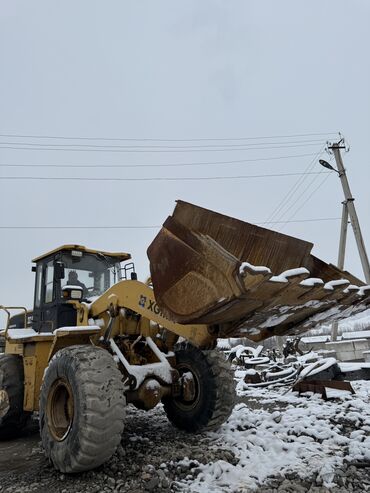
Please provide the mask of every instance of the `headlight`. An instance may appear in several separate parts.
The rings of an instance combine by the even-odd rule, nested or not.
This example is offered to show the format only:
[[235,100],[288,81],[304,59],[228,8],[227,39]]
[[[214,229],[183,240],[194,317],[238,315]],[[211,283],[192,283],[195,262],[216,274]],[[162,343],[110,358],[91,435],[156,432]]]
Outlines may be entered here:
[[79,286],[64,286],[62,289],[62,297],[67,300],[81,300],[83,296],[83,288]]

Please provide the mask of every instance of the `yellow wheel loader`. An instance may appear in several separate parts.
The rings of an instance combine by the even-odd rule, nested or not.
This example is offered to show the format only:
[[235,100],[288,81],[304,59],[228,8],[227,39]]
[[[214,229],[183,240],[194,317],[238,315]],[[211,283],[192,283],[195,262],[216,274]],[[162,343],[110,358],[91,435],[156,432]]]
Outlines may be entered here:
[[161,402],[170,421],[179,428],[193,433],[216,429],[229,417],[234,405],[234,381],[228,362],[215,348],[218,337],[247,337],[257,342],[273,335],[297,334],[325,321],[338,320],[370,307],[370,289],[353,276],[321,261],[310,254],[312,244],[240,221],[178,200],[173,216],[169,217],[148,249],[152,281],[144,283],[138,281],[129,254],[99,251],[76,245],[65,245],[34,259],[35,289],[33,309],[1,306],[7,317],[6,326],[0,333],[6,351],[0,357],[0,440],[20,434],[32,412],[39,412],[41,440],[47,456],[58,470],[69,473],[81,472],[101,465],[111,457],[120,441],[124,425],[125,407],[130,403],[143,410],[151,409]]

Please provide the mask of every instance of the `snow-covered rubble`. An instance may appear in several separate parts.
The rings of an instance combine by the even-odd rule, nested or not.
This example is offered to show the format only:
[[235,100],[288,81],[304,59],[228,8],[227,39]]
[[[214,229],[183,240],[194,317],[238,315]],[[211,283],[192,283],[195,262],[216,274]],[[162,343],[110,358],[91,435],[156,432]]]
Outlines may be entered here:
[[[370,461],[370,382],[361,381],[352,383],[357,393],[353,396],[343,394],[340,400],[324,402],[318,394],[299,395],[282,389],[249,388],[247,391],[242,384],[242,371],[239,371],[238,395],[246,401],[238,404],[228,422],[216,433],[212,434],[213,447],[228,447],[239,461],[235,466],[223,460],[200,466],[201,471],[188,491],[202,493],[211,492],[238,492],[255,490],[275,476],[293,473],[303,479],[313,477],[327,489],[335,485],[335,472],[345,462]],[[183,481],[184,487],[190,486],[190,481]]]

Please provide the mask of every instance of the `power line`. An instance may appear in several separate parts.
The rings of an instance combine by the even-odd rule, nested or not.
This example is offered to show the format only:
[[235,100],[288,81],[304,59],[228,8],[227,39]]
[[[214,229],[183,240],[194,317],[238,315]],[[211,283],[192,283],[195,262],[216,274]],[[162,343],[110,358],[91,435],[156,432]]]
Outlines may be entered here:
[[[82,226],[0,226],[0,229],[59,229],[81,229],[85,230],[90,229],[158,229],[162,227],[161,225],[151,226],[87,226]],[[293,223],[318,222],[327,221],[333,221],[340,220],[340,217],[329,217],[327,218],[322,218],[306,219],[286,221],[280,221],[274,222],[271,224],[286,223],[288,222]],[[266,224],[265,222],[253,223],[255,224],[262,225]]]
[[[281,213],[285,207],[298,191],[303,184],[307,177],[307,175],[303,175],[299,177],[288,192],[289,193],[285,194],[279,203],[273,211],[268,217],[266,221],[268,222],[280,216],[280,218],[284,217],[285,212]],[[312,170],[316,163],[316,162],[323,150],[324,146],[322,146],[319,150],[314,156],[315,156],[310,162],[306,168],[305,167],[304,173],[308,173]]]
[[[286,208],[282,215],[280,215],[279,219],[283,219],[293,208],[296,204],[300,202],[303,197],[308,193],[315,183],[317,179],[318,179],[320,174],[324,174],[321,171],[320,173],[312,178],[307,185],[303,192],[298,195],[297,196],[295,200]],[[306,179],[307,177],[308,176],[303,177]]]
[[[289,222],[292,223],[314,222],[328,221],[332,221],[341,219],[341,217],[330,217],[328,218],[324,218],[304,219],[297,220],[281,221],[274,221],[271,223],[267,223],[270,224],[276,224]],[[266,222],[258,222],[260,223],[255,223],[260,225],[267,224]]]
[[[280,215],[279,219],[281,219],[289,213],[294,206],[304,198],[305,194],[310,192],[309,191],[313,186],[321,173],[322,174],[324,173],[322,172],[318,175],[314,176],[303,191],[303,193],[299,194],[296,198],[285,210],[282,215]],[[299,206],[295,213],[294,213],[287,219],[290,219],[295,216],[295,215],[303,206],[307,201],[304,201],[301,206]],[[304,183],[307,178],[307,174],[306,176],[299,178],[302,180],[300,186]],[[310,170],[313,169],[313,168],[316,163],[314,158]],[[309,195],[309,199],[316,191],[316,187],[313,192]],[[321,184],[317,188],[317,189],[320,188]]]
[[295,216],[311,198],[318,190],[322,187],[329,177],[329,175],[327,175],[312,192],[295,212],[289,217],[287,221],[283,222],[282,226],[281,226],[280,230],[282,230],[286,224],[292,221]]
[[[301,185],[303,180],[307,177],[301,175],[294,183],[292,187],[288,191],[282,198],[279,202],[275,208],[270,214],[266,220],[266,222],[271,221],[276,218],[285,206],[289,202]],[[313,159],[312,159],[304,170],[305,173],[311,171],[315,162],[317,158],[320,154],[323,147],[315,155]]]
[[309,133],[265,136],[243,137],[217,138],[192,138],[184,139],[182,138],[178,139],[146,138],[120,138],[112,137],[114,138],[102,137],[79,137],[73,136],[29,135],[8,133],[0,134],[0,137],[11,138],[23,138],[42,139],[65,140],[71,140],[116,141],[139,142],[188,142],[211,141],[231,141],[254,140],[268,139],[305,137],[316,136],[326,136],[339,134],[336,132],[321,132],[319,133]]
[[[70,180],[75,181],[96,181],[100,182],[105,181],[180,181],[223,180],[247,179],[275,177],[298,176],[305,173],[277,173],[275,174],[245,175],[233,176],[186,177],[151,177],[131,178],[91,177],[45,177],[23,176],[6,176],[8,177],[1,176],[0,180],[40,180],[66,181]],[[311,172],[307,174],[314,175],[321,174],[324,172]],[[332,172],[329,171],[324,173],[330,174]]]
[[150,145],[146,144],[142,145],[137,144],[135,145],[129,145],[85,144],[77,143],[79,144],[73,144],[47,143],[47,144],[36,142],[0,142],[0,145],[24,146],[41,147],[39,148],[48,147],[79,148],[105,148],[132,149],[176,149],[180,150],[187,149],[221,148],[239,148],[246,147],[279,145],[298,144],[305,144],[322,143],[322,139],[299,140],[280,142],[261,142],[253,143],[231,144],[218,144],[184,145],[176,146],[165,144],[167,145]]
[[133,153],[170,153],[179,152],[183,153],[188,152],[224,152],[239,151],[264,150],[286,148],[297,148],[302,147],[317,146],[317,143],[298,144],[256,147],[228,148],[214,149],[206,149],[202,148],[190,149],[185,148],[181,149],[127,149],[120,149],[108,148],[104,149],[98,148],[73,148],[73,149],[62,147],[29,147],[9,145],[0,142],[0,148],[4,149],[42,151],[55,151],[78,152],[98,152]]
[[215,161],[199,162],[181,163],[149,164],[51,164],[16,164],[0,163],[0,167],[37,167],[60,168],[129,168],[148,167],[146,168],[155,167],[175,167],[219,165],[230,164],[238,164],[250,162],[272,161],[277,160],[299,158],[310,156],[316,156],[318,153],[306,153],[308,154],[303,154],[273,157],[267,158],[260,158],[224,161]]

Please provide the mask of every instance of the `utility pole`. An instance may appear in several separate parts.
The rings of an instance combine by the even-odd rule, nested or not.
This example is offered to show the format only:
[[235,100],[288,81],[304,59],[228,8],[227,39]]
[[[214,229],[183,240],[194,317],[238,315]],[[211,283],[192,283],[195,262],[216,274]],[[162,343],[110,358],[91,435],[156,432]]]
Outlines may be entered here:
[[[344,269],[344,265],[346,244],[348,224],[348,211],[347,202],[346,200],[342,202],[343,207],[342,208],[342,214],[341,227],[339,248],[338,257],[337,267],[342,270]],[[336,342],[338,335],[338,321],[333,321],[331,328],[331,340]]]
[[343,270],[344,268],[345,253],[346,245],[347,234],[348,224],[348,211],[347,202],[346,200],[342,202],[343,207],[342,208],[342,213],[341,228],[339,248],[337,265],[339,269]]
[[[335,158],[337,169],[323,159],[319,161],[321,165],[328,169],[336,171],[340,177],[345,199],[343,202],[340,240],[338,256],[338,269],[344,270],[344,264],[348,223],[348,215],[351,222],[360,258],[365,279],[368,284],[370,284],[370,266],[357,214],[355,209],[354,200],[349,185],[341,154],[341,149],[345,149],[344,140],[342,137],[339,142],[329,145],[327,149],[331,150]],[[338,322],[332,322],[331,338],[334,342],[337,338],[338,328]]]
[[[370,284],[370,266],[357,214],[354,203],[354,199],[351,192],[345,170],[340,150],[344,148],[343,139],[339,143],[335,143],[328,147],[333,152],[335,159],[345,198],[345,204],[342,206],[347,209],[346,213],[343,208],[342,220],[341,241],[343,237],[345,242],[346,235],[346,227],[343,226],[345,217],[345,215],[349,216],[356,241],[359,254],[365,279],[368,284]],[[344,265],[339,265],[339,261],[344,262],[345,243],[341,245],[341,249],[339,253],[338,264],[339,268],[343,269]]]

